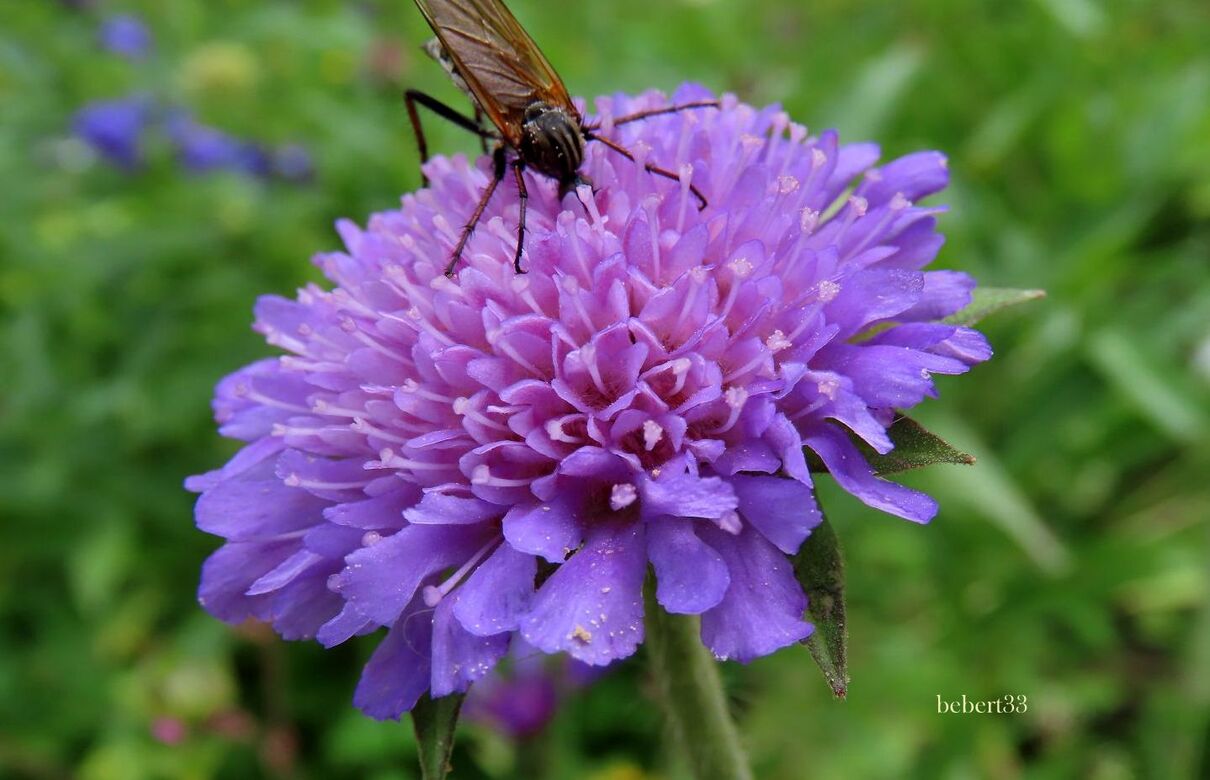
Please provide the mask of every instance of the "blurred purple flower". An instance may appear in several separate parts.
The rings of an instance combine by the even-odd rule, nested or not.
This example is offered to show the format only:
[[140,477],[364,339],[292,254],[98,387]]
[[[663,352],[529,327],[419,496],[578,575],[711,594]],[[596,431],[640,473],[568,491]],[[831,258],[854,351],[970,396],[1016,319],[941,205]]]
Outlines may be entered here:
[[[961,374],[991,353],[980,333],[938,321],[968,303],[974,280],[955,271],[922,271],[941,247],[933,209],[915,203],[947,185],[945,157],[926,151],[877,167],[873,144],[840,145],[834,131],[812,137],[777,108],[757,109],[725,96],[721,109],[672,114],[614,129],[610,117],[667,104],[660,95],[598,100],[602,132],[687,177],[680,185],[652,176],[598,144],[589,145],[583,169],[598,188],[560,201],[556,182],[531,174],[525,275],[512,272],[518,202],[511,187],[502,187],[468,246],[456,279],[443,276],[444,265],[489,176],[490,163],[437,157],[426,168],[432,187],[404,198],[402,208],[373,216],[366,230],[341,222],[346,251],[316,258],[335,290],[308,285],[295,300],[265,296],[256,307],[256,328],[289,356],[256,362],[220,382],[214,406],[223,434],[248,443],[223,469],[191,479],[199,528],[227,541],[205,564],[199,597],[209,612],[226,621],[266,620],[287,638],[316,638],[328,647],[385,626],[389,630],[364,670],[354,702],[374,718],[398,718],[426,691],[438,697],[465,689],[497,664],[516,634],[540,650],[600,666],[631,655],[644,638],[642,585],[650,564],[656,573],[658,600],[668,611],[701,615],[701,638],[718,658],[747,662],[807,637],[806,600],[788,559],[821,520],[803,448],[817,455],[841,487],[873,507],[921,523],[938,510],[929,496],[877,477],[850,438],[850,431],[883,454],[893,447],[885,431],[898,412],[936,394],[932,374]],[[710,200],[700,213],[688,188],[689,175]],[[677,100],[703,99],[703,89],[684,88]]]
[[259,177],[267,176],[271,170],[270,156],[263,147],[256,143],[245,141],[218,129],[197,123],[191,116],[183,112],[175,112],[167,120],[166,129],[170,142],[176,151],[178,161],[187,170],[197,173],[207,173],[225,170],[240,172]]
[[563,655],[547,656],[520,639],[514,639],[507,668],[499,667],[471,689],[462,712],[468,720],[481,723],[516,740],[521,740],[534,736],[543,730],[556,713],[561,699],[576,689],[590,684],[601,676],[602,668],[589,666]]
[[139,18],[131,15],[116,15],[104,19],[98,32],[101,46],[108,51],[130,59],[143,59],[149,54],[153,44],[151,32]]
[[131,170],[141,165],[143,160],[142,140],[149,123],[151,111],[151,102],[146,96],[136,95],[118,99],[92,102],[78,111],[73,120],[73,132],[100,156],[120,168]]
[[294,182],[302,182],[309,181],[314,173],[314,167],[312,159],[306,148],[298,144],[289,144],[275,150],[273,154],[273,174],[284,180]]

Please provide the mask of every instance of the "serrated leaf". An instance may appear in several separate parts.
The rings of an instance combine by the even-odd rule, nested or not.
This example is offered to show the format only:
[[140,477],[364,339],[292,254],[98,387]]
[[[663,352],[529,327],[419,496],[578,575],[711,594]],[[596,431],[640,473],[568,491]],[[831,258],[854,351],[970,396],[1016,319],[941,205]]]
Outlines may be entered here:
[[460,710],[465,694],[455,694],[433,699],[426,693],[412,710],[412,719],[418,745],[422,780],[444,780],[451,770],[450,759],[455,741],[454,736]]
[[[887,435],[895,446],[888,454],[880,454],[854,434],[846,430],[876,475],[881,476],[938,464],[972,465],[977,461],[974,456],[957,449],[910,418],[901,415],[887,430]],[[820,458],[808,449],[804,449],[808,465],[812,471],[823,473],[826,469]]]
[[937,464],[972,465],[977,461],[975,457],[957,449],[910,418],[902,415],[886,431],[895,446],[888,454],[879,454],[862,442],[858,444],[877,475],[891,474]]
[[849,680],[847,669],[847,631],[844,592],[844,564],[839,540],[826,518],[808,537],[794,559],[795,573],[808,598],[808,614],[816,628],[805,643],[835,696],[842,698],[846,697]]
[[959,326],[970,327],[992,314],[1006,308],[1046,297],[1046,291],[1038,289],[1028,289],[979,287],[974,290],[971,303],[960,311],[944,319],[945,323]]

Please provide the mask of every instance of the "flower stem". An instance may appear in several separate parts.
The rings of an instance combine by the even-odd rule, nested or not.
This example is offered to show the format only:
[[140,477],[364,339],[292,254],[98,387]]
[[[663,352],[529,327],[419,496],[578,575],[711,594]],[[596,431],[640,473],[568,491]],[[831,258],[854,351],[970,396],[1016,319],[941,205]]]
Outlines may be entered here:
[[654,585],[650,577],[645,591],[646,607],[646,640],[648,660],[674,736],[695,780],[753,780],[735,726],[730,717],[725,694],[715,661],[700,640],[700,618],[693,616],[668,614],[656,601]]

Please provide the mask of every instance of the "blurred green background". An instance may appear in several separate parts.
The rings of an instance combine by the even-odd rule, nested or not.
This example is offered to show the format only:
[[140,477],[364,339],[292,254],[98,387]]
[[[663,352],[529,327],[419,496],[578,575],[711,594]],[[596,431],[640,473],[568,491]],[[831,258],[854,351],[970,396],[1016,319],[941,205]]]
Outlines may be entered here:
[[[847,701],[836,702],[801,647],[725,673],[759,778],[1210,778],[1210,5],[1203,0],[907,0],[619,0],[600,2],[510,2],[577,95],[663,87],[694,79],[757,104],[778,101],[812,129],[837,126],[846,140],[880,140],[887,157],[926,147],[948,152],[953,176],[942,262],[997,286],[1045,287],[1051,296],[985,323],[998,358],[942,386],[943,402],[927,405],[919,417],[980,458],[974,468],[940,467],[908,478],[941,499],[943,514],[927,529],[873,513],[825,484],[822,499],[847,548],[853,685]],[[0,778],[412,777],[414,748],[408,726],[365,720],[349,701],[371,638],[334,650],[281,642],[253,626],[233,630],[204,615],[193,599],[199,564],[217,542],[196,531],[182,477],[218,466],[235,448],[215,435],[208,404],[216,379],[271,350],[249,328],[253,298],[317,278],[308,256],[336,247],[333,219],[389,208],[419,181],[400,91],[407,84],[456,100],[441,71],[416,49],[428,31],[408,0],[174,0],[167,2],[0,0]],[[481,727],[465,727],[455,759],[458,778],[529,778],[538,751],[550,778],[674,778],[640,662],[631,662],[568,702],[545,737],[521,747]],[[126,173],[97,158],[71,133],[72,115],[87,102],[135,93],[182,106],[231,135],[309,149],[316,173],[309,181],[186,172],[154,138],[143,169]],[[100,20],[119,11],[140,15],[155,37],[144,60],[122,59],[97,44]],[[1024,715],[939,715],[935,700],[1026,695]],[[454,132],[436,131],[435,149],[472,152],[475,144]]]

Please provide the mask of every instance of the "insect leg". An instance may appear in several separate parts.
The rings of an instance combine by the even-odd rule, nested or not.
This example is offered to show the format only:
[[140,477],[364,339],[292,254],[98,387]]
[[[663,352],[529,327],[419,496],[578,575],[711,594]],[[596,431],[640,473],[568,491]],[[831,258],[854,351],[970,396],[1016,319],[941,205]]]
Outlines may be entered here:
[[515,272],[519,274],[524,272],[521,266],[521,261],[524,245],[526,229],[526,217],[528,197],[528,193],[523,176],[524,163],[519,159],[513,162],[513,168],[518,189],[519,199],[519,220],[517,246],[514,261]]
[[472,215],[464,228],[445,271],[446,277],[452,277],[457,266],[461,259],[462,253],[500,182],[504,179],[507,167],[506,151],[504,145],[496,146],[493,156],[493,177],[486,187]]
[[[427,94],[410,88],[404,95],[407,112],[415,134],[421,166],[428,160],[428,148],[417,108],[421,106],[461,128],[478,136],[484,143],[493,136],[482,127],[482,121],[477,115],[476,119],[469,118]],[[428,186],[428,179],[421,170],[421,177],[424,185]]]
[[[612,150],[620,154],[633,162],[637,162],[630,151],[610,139],[596,135],[590,131],[585,133],[585,139],[589,141],[595,140],[600,142]],[[655,175],[675,181],[680,181],[680,176],[669,170],[649,163],[644,164],[645,170]],[[699,200],[699,211],[704,210],[708,204],[707,200],[696,186],[690,183],[689,190]]]
[[[483,127],[485,119],[485,115],[479,106],[475,103],[474,108],[474,119],[477,126]],[[480,135],[480,144],[483,155],[489,152],[488,140],[491,136],[487,133]]]
[[[615,118],[612,123],[615,127],[657,116],[682,112],[682,111],[705,108],[718,108],[721,103],[717,100],[709,100],[684,103],[662,108],[646,110]],[[584,128],[590,132],[597,129],[600,125],[599,124]]]

